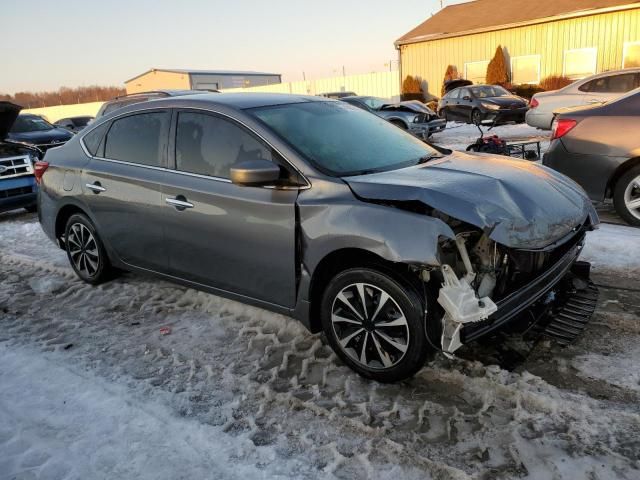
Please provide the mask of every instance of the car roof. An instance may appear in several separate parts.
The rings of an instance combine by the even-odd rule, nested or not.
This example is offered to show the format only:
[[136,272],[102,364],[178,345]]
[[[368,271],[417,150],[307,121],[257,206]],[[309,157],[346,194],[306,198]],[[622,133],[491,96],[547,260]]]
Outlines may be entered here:
[[[245,109],[298,103],[317,102],[327,102],[336,100],[316,96],[273,93],[247,93],[203,93],[175,98],[167,98],[155,99],[145,103],[147,106],[152,103],[155,105],[159,105],[167,103],[173,104],[179,100],[181,104],[190,103],[194,103],[212,105],[221,105],[238,109]],[[130,107],[140,106],[142,104],[135,104]]]

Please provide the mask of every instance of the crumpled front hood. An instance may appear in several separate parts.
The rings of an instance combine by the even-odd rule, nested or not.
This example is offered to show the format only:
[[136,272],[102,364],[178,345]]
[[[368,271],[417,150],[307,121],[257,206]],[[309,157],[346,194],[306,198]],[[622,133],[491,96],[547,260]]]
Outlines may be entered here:
[[10,102],[2,101],[0,103],[0,141],[5,140],[18,115],[22,108],[19,106]]
[[455,152],[446,157],[413,167],[367,175],[344,178],[354,193],[362,199],[384,201],[419,201],[452,217],[488,231],[490,238],[506,247],[522,249],[539,249],[547,247],[567,235],[572,229],[583,224],[589,216],[593,224],[598,223],[597,214],[586,194],[577,184],[565,176],[546,167],[522,160],[517,160],[501,156]]

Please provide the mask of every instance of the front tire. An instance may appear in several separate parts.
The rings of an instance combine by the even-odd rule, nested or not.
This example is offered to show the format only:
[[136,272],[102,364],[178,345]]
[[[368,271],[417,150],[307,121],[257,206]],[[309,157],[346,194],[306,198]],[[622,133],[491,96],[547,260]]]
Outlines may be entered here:
[[637,165],[622,175],[615,185],[613,199],[615,208],[618,214],[628,223],[635,226],[640,226],[640,165]]
[[475,125],[479,125],[481,124],[483,115],[481,111],[477,109],[472,110],[471,119],[471,123]]
[[392,120],[389,122],[401,129],[407,131],[408,129],[406,125],[402,122],[397,120]]
[[323,295],[321,306],[321,317],[323,329],[330,345],[341,360],[361,376],[384,383],[395,382],[413,376],[424,364],[431,350],[425,337],[425,319],[423,302],[413,289],[404,286],[388,275],[371,269],[355,268],[340,273],[330,281]]
[[65,230],[65,248],[68,258],[73,269],[76,274],[80,279],[89,284],[96,285],[110,279],[112,272],[111,266],[103,244],[98,235],[94,225],[86,215],[82,214],[74,214],[68,219]]

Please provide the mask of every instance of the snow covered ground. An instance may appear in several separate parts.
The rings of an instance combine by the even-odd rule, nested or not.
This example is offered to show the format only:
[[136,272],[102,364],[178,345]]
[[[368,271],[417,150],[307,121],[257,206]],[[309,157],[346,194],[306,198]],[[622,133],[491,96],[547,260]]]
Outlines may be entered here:
[[[637,374],[640,363],[640,258],[628,254],[640,245],[640,230],[607,225],[589,235],[585,256],[593,261],[595,280],[602,284],[603,301],[587,332],[575,345],[563,350],[544,342],[538,345],[524,364],[510,372],[467,351],[453,362],[439,357],[413,379],[398,385],[382,385],[364,381],[341,364],[317,336],[311,336],[294,320],[154,279],[128,274],[100,287],[89,287],[74,278],[63,252],[56,249],[40,230],[35,215],[9,214],[0,219],[0,478],[84,479],[89,478],[393,478],[474,479],[487,478],[570,479],[635,479],[640,477],[640,379]],[[170,325],[171,335],[161,336],[158,329]]]
[[[371,478],[461,480],[474,479],[640,479],[640,256],[640,229],[606,224],[589,234],[583,257],[593,263],[593,276],[602,291],[598,310],[583,337],[565,350],[546,342],[539,343],[519,366],[510,372],[501,367],[500,355],[485,345],[465,347],[455,361],[438,357],[411,380],[393,386],[367,382],[343,366],[319,336],[312,336],[294,320],[148,277],[128,274],[95,288],[76,280],[64,254],[43,235],[35,215],[16,212],[0,215],[0,479],[30,479]],[[478,136],[474,126],[452,124],[433,141],[441,145],[462,150]],[[543,132],[519,125],[498,127],[494,133],[512,140],[548,136]],[[171,327],[170,335],[160,335],[163,326]]]

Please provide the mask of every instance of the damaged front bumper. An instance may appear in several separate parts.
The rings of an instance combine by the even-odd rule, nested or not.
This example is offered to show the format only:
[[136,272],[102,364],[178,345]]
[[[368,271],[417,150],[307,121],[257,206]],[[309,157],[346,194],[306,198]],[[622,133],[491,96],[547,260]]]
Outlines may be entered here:
[[[583,232],[574,239],[563,254],[553,264],[524,286],[495,301],[493,312],[468,322],[455,322],[447,312],[443,318],[442,346],[444,354],[451,354],[459,347],[485,336],[515,320],[524,318],[529,324],[544,323],[542,333],[548,332],[548,336],[558,339],[562,344],[567,344],[581,332],[594,310],[597,299],[597,289],[589,280],[590,265],[586,262],[577,262],[584,245],[585,237]],[[485,310],[488,299],[476,299]]]

